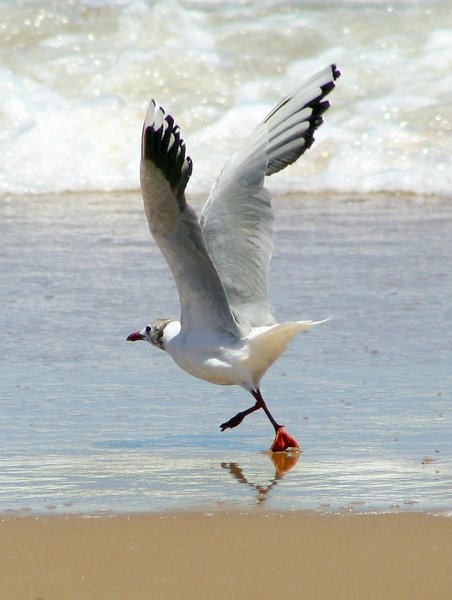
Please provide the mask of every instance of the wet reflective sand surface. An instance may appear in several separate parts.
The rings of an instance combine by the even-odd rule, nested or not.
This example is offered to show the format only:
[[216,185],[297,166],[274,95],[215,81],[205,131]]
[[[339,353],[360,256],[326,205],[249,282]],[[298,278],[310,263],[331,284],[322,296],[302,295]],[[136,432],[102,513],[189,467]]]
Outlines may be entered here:
[[275,244],[270,290],[278,319],[334,319],[297,339],[262,381],[262,392],[275,416],[301,444],[301,455],[283,460],[265,453],[272,443],[272,430],[263,414],[250,415],[238,429],[221,433],[218,425],[252,403],[244,390],[208,385],[178,370],[168,356],[144,344],[127,344],[126,335],[158,316],[178,316],[177,295],[165,263],[149,238],[138,194],[0,199],[1,265],[0,297],[1,307],[0,510],[20,512],[130,512],[196,509],[250,509],[261,504],[270,510],[307,509],[326,511],[450,510],[452,505],[451,429],[452,339],[450,334],[452,285],[452,206],[445,200],[386,197],[352,198],[295,196],[276,199]]

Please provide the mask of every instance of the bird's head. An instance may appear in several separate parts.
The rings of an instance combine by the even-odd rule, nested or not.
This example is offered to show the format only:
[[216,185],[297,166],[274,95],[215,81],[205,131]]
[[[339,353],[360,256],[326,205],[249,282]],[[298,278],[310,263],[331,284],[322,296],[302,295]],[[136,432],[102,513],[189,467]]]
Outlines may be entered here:
[[146,341],[162,350],[165,350],[164,337],[164,331],[167,325],[173,321],[166,319],[158,319],[145,326],[143,330],[131,333],[127,338],[127,341],[139,341],[141,340]]

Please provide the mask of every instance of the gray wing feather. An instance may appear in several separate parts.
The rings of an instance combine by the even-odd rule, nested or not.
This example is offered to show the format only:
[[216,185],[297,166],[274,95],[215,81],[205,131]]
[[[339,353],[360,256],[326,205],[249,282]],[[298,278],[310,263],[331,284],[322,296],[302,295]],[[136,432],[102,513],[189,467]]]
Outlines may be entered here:
[[142,138],[141,183],[145,211],[150,230],[169,265],[177,286],[181,305],[181,323],[182,331],[197,329],[202,327],[226,331],[234,335],[240,335],[240,330],[234,318],[221,281],[207,249],[203,232],[193,209],[187,204],[184,193],[186,185],[191,173],[192,165],[190,157],[186,156],[184,143],[180,136],[179,129],[170,116],[165,116],[165,112],[152,101],[150,105],[144,122]]
[[201,223],[208,249],[223,283],[231,308],[238,319],[252,326],[270,325],[275,322],[273,310],[268,298],[268,278],[272,249],[272,228],[273,216],[270,193],[263,187],[265,177],[277,172],[298,159],[313,143],[315,130],[321,125],[323,112],[329,107],[329,102],[323,99],[335,86],[334,82],[340,75],[334,64],[317,74],[281,101],[254,131],[242,147],[226,165],[212,189],[201,216]]

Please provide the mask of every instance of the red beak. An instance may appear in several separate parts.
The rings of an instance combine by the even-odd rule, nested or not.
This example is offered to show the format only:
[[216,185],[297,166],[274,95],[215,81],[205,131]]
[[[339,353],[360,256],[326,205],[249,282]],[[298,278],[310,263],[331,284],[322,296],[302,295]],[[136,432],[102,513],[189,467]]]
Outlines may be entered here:
[[143,335],[139,332],[133,332],[127,337],[127,341],[136,341],[143,340],[145,339]]

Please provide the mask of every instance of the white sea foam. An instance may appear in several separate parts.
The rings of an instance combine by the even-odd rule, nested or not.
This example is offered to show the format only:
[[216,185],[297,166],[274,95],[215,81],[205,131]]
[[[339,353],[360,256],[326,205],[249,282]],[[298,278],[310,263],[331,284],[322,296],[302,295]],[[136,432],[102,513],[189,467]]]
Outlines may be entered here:
[[448,0],[425,3],[403,1],[395,3],[349,0],[303,3],[276,0],[233,2],[115,0],[75,0],[71,3],[5,0],[0,21],[0,193],[10,194],[90,190],[137,189],[141,122],[149,99],[154,96],[179,122],[195,167],[189,190],[198,193],[207,193],[217,172],[245,135],[287,91],[332,61],[337,63],[343,75],[331,97],[332,108],[328,111],[314,147],[295,165],[272,178],[272,189],[277,191],[398,192],[449,195],[452,188],[452,103],[452,8]]

